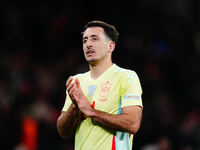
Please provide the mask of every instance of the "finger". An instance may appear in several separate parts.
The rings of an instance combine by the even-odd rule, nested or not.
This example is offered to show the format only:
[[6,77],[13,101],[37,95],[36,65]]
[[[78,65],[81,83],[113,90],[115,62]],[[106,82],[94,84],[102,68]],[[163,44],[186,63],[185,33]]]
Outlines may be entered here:
[[72,94],[73,99],[72,100],[74,104],[77,104],[79,99],[78,99],[76,90],[75,89],[74,87]]
[[78,100],[80,95],[79,95],[76,87],[74,87],[73,95],[74,99]]
[[77,77],[75,80],[75,83],[78,89],[80,87],[80,83]]
[[66,87],[68,87],[73,80],[73,78],[74,77],[70,76],[67,81],[66,83]]
[[69,94],[70,97],[73,102],[75,99],[73,93],[73,92],[72,90]]
[[73,83],[67,86],[67,91],[69,91],[76,85]]
[[72,95],[75,89],[75,84],[70,84],[68,91],[69,95]]
[[70,97],[72,102],[76,105],[77,105],[77,103],[74,97],[74,93],[72,92]]

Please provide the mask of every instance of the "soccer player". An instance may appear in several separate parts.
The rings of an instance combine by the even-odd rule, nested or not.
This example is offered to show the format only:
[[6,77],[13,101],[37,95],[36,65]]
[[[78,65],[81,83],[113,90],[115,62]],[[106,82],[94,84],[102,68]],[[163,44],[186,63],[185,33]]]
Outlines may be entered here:
[[57,121],[57,128],[61,137],[66,138],[72,134],[74,129],[76,129],[75,136],[75,150],[131,150],[132,146],[133,136],[139,129],[142,117],[142,112],[143,108],[141,94],[142,96],[142,91],[139,79],[136,73],[133,71],[121,68],[112,62],[112,52],[114,51],[118,36],[118,32],[114,26],[101,21],[91,21],[86,24],[82,34],[84,56],[89,64],[90,71],[85,73],[69,77],[66,83],[66,100],[62,112]]

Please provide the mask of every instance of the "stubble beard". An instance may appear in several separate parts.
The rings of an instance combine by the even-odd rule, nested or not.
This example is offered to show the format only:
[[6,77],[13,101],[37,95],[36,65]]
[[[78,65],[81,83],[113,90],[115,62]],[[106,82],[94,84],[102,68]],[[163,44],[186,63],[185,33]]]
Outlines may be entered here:
[[89,60],[87,60],[87,61],[89,65],[95,65],[97,63],[97,59],[93,58]]

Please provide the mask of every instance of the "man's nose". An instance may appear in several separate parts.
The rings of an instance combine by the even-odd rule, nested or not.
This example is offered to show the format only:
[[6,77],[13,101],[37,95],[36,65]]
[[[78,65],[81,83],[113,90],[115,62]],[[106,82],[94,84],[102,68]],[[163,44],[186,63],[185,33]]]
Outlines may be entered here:
[[90,40],[89,39],[86,43],[87,48],[91,48],[92,46],[92,44]]

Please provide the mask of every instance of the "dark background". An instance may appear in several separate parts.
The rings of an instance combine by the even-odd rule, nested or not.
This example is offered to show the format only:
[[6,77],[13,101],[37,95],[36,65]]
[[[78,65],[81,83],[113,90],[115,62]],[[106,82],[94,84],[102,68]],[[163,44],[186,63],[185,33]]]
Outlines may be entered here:
[[1,21],[0,26],[0,133],[1,149],[10,150],[73,150],[73,141],[74,137],[66,140],[60,138],[56,129],[56,121],[64,104],[65,96],[65,83],[68,77],[77,73],[87,71],[88,67],[86,62],[82,53],[82,39],[81,32],[87,21],[96,20],[102,20],[111,24],[115,25],[120,34],[116,49],[113,55],[113,61],[119,66],[136,71],[140,79],[143,90],[143,98],[144,110],[142,124],[139,132],[135,135],[133,145],[133,150],[195,150],[200,149],[200,65],[200,0],[144,0],[129,2],[131,1],[91,1],[87,0],[81,1],[50,1],[46,2],[38,1],[8,1],[1,2],[0,9],[0,17]]

